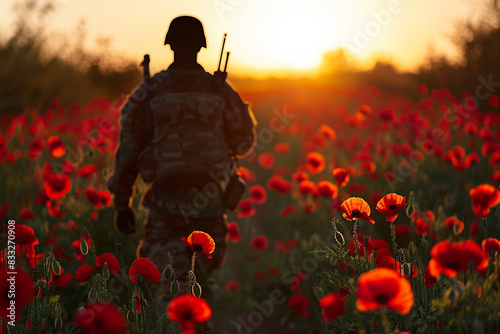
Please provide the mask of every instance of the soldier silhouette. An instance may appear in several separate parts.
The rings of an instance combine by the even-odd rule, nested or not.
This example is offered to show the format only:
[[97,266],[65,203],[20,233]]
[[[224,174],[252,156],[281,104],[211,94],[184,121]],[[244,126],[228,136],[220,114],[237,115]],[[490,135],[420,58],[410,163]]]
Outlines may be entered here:
[[[135,214],[131,207],[133,188],[139,174],[150,185],[142,200],[143,206],[147,208],[147,220],[143,225],[143,238],[137,250],[137,256],[150,258],[162,272],[167,251],[173,255],[175,271],[179,282],[185,282],[192,253],[181,240],[196,229],[210,234],[215,242],[215,249],[211,259],[199,255],[196,265],[196,276],[203,289],[203,297],[208,299],[210,290],[205,281],[214,270],[221,266],[225,259],[227,224],[225,213],[225,203],[228,199],[227,188],[235,169],[235,157],[242,157],[251,152],[256,142],[255,130],[256,122],[249,107],[226,81],[206,72],[197,61],[197,54],[206,44],[203,26],[198,19],[188,16],[179,16],[171,22],[165,40],[174,53],[174,60],[167,70],[161,71],[137,87],[122,107],[120,140],[115,157],[114,172],[107,185],[114,195],[115,217],[115,228],[124,235],[136,234]],[[153,129],[147,124],[147,112],[149,112]],[[163,296],[167,301],[172,296]]]

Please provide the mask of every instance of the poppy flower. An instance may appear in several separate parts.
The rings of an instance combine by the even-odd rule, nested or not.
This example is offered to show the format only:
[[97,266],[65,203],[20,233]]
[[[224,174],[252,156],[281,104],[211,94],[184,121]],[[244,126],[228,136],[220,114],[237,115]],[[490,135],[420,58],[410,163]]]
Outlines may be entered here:
[[239,287],[239,283],[233,280],[229,280],[231,281],[226,282],[225,287],[225,291],[227,292],[231,292],[237,290]]
[[277,241],[275,244],[274,249],[277,253],[278,252],[282,251],[284,255],[285,254],[289,254],[290,252],[290,245],[282,241]]
[[258,236],[254,236],[251,240],[252,247],[256,250],[258,251],[262,251],[268,248],[268,240],[265,236],[259,235]]
[[104,206],[110,206],[111,202],[111,194],[103,190],[99,190],[97,191],[91,188],[87,188],[85,191],[85,198],[93,205],[95,209],[98,209]]
[[78,175],[84,177],[90,177],[94,174],[97,175],[99,171],[97,166],[93,163],[90,163],[90,164],[80,167],[77,172]]
[[79,283],[81,283],[88,280],[92,275],[94,269],[95,268],[91,266],[86,264],[77,269],[75,272],[74,277],[77,281]]
[[16,223],[14,227],[15,227],[15,232],[16,242],[19,244],[24,245],[28,245],[38,240],[35,236],[33,228],[30,226],[22,224],[18,224]]
[[254,207],[252,207],[251,199],[243,199],[245,200],[241,200],[238,205],[239,209],[239,211],[237,217],[239,218],[250,217],[254,215],[256,211]]
[[428,234],[429,226],[426,222],[424,218],[419,217],[419,218],[416,219],[414,228],[415,232],[419,235],[424,235],[424,236]]
[[147,258],[142,257],[135,260],[134,261],[129,269],[129,277],[132,283],[139,284],[136,277],[137,275],[141,275],[143,279],[146,279],[154,283],[158,283],[160,279],[160,273],[154,263]]
[[441,275],[445,275],[451,278],[455,277],[460,271],[467,271],[470,262],[474,262],[474,270],[481,271],[485,269],[488,264],[487,255],[478,244],[471,240],[456,243],[444,240],[434,245],[430,253],[432,257],[428,264],[429,272],[432,277],[438,277]]
[[375,222],[369,215],[371,214],[371,210],[367,202],[361,198],[357,197],[350,197],[341,204],[341,211],[345,219],[351,221],[357,221],[358,219],[362,219],[367,221],[371,223],[371,224],[375,224]]
[[238,173],[240,174],[243,179],[247,184],[255,182],[257,177],[255,173],[256,172],[254,172],[243,166],[238,166],[237,169]]
[[363,311],[369,311],[377,309],[382,306],[386,306],[390,309],[396,311],[402,315],[405,315],[409,313],[414,303],[414,295],[409,282],[393,270],[385,268],[377,268],[360,276],[358,280],[358,285],[356,305],[358,310]]
[[50,199],[64,198],[71,188],[71,182],[69,178],[66,174],[51,174],[47,176],[44,182],[46,196]]
[[398,212],[406,205],[406,201],[404,197],[394,193],[390,193],[386,195],[381,199],[380,199],[376,206],[376,210],[386,216],[386,221],[390,222],[394,222],[398,216]]
[[411,233],[411,228],[407,225],[404,224],[396,226],[395,231],[396,236],[400,236],[407,235]]
[[382,110],[379,114],[380,119],[382,120],[384,124],[386,124],[394,121],[396,117],[395,112],[391,109],[387,108],[387,109]]
[[114,275],[114,276],[119,277],[120,266],[118,261],[113,254],[109,253],[104,253],[99,256],[95,256],[95,264],[97,268],[101,268],[103,267],[106,262],[108,270]]
[[342,315],[346,312],[345,305],[346,299],[344,299],[342,294],[338,293],[331,293],[320,299],[319,304],[320,308],[322,309],[322,313],[321,317],[322,321],[326,322],[335,320],[338,317]]
[[268,180],[266,184],[266,187],[270,190],[276,191],[280,194],[285,194],[290,192],[291,188],[291,183],[288,181],[277,175],[272,175]]
[[[365,246],[365,236],[369,236],[366,234],[362,233],[358,233],[358,243],[359,247],[358,251],[360,257],[368,257],[373,253],[374,245],[373,239],[370,237],[368,237],[368,242]],[[353,241],[348,244],[349,254],[354,256],[356,253],[356,246],[354,241]],[[367,252],[367,255],[365,255],[364,249],[366,248]]]
[[481,246],[489,258],[490,256],[494,257],[496,253],[500,251],[500,240],[493,238],[487,238],[482,241]]
[[[391,269],[396,271],[399,275],[408,279],[417,277],[417,268],[416,266],[409,263],[402,264],[391,256],[384,256],[378,261],[377,266],[379,268],[386,268]],[[405,266],[407,266],[408,274],[408,276],[405,272]]]
[[300,270],[292,280],[290,288],[294,291],[298,293],[301,289],[302,282],[304,281],[305,277],[305,276],[304,272],[301,271]]
[[53,272],[52,278],[49,283],[49,286],[56,285],[59,287],[65,287],[70,283],[74,276],[70,273],[64,273],[64,269],[61,265],[61,271],[58,275]]
[[126,325],[126,320],[116,306],[112,304],[104,302],[99,302],[90,304],[76,314],[74,320],[80,328],[90,333],[99,334],[105,334],[112,333],[116,334],[127,333]]
[[315,188],[315,183],[309,180],[304,180],[299,183],[299,191],[303,197],[304,196],[305,196]]
[[263,204],[266,202],[267,198],[267,193],[265,189],[260,185],[254,185],[249,187],[249,194],[252,201],[257,204]]
[[318,130],[318,134],[325,138],[330,140],[334,140],[336,137],[336,135],[335,131],[329,126],[324,124],[320,126]]
[[446,229],[454,231],[455,235],[457,235],[461,233],[464,229],[465,223],[455,217],[448,217],[445,219],[445,223]]
[[0,270],[0,297],[0,316],[4,319],[8,319],[7,316],[11,314],[9,308],[13,299],[7,297],[11,288],[11,282],[10,280],[13,276],[15,280],[15,312],[16,318],[21,316],[22,311],[31,301],[33,293],[33,283],[29,275],[22,268],[16,268],[13,272],[17,273],[14,275],[8,274],[6,269]]
[[20,212],[20,216],[21,220],[29,220],[34,218],[35,217],[33,211],[31,209],[27,208],[22,208]]
[[34,139],[30,144],[28,148],[30,160],[34,160],[40,156],[45,145],[44,141],[40,139]]
[[318,193],[322,196],[327,198],[331,198],[335,199],[338,195],[338,187],[329,181],[324,180],[317,183],[317,187]]
[[181,330],[181,334],[195,334],[195,329],[197,325],[208,321],[212,315],[212,310],[209,305],[205,300],[196,297],[192,295],[181,295],[172,300],[167,307],[167,314],[170,319],[171,320],[180,324]]
[[350,179],[350,177],[346,170],[343,168],[340,167],[338,168],[333,169],[332,174],[334,177],[337,184],[342,187],[346,186]]
[[270,169],[274,166],[275,162],[275,158],[273,154],[269,152],[263,152],[258,155],[257,160],[260,166],[266,169]]
[[290,205],[286,207],[281,211],[280,210],[280,215],[281,217],[285,217],[290,214],[294,212],[295,212],[296,208],[294,207],[296,206]]
[[50,150],[53,157],[58,158],[63,156],[66,152],[66,150],[64,144],[61,139],[57,136],[50,136],[48,139],[47,144]]
[[232,222],[227,224],[227,235],[229,239],[230,240],[234,243],[236,243],[238,242],[240,238],[240,233],[239,226],[236,222]]
[[287,143],[282,142],[275,144],[274,148],[274,152],[278,155],[286,154],[286,153],[290,152],[290,145]]
[[198,252],[206,255],[210,259],[213,252],[215,248],[215,243],[212,237],[208,234],[204,232],[200,231],[193,231],[187,238],[187,240],[184,236],[181,240],[194,252]]
[[427,266],[424,272],[424,283],[427,288],[431,288],[437,283],[437,279],[430,274],[429,270],[429,266]]
[[304,295],[300,294],[296,295],[293,295],[289,300],[287,304],[287,306],[294,309],[301,317],[305,317],[309,316],[310,312],[307,309],[309,305],[309,300]]
[[322,154],[317,152],[309,152],[306,156],[306,162],[305,166],[308,172],[309,171],[312,175],[320,173],[324,170],[325,166],[325,162],[324,158]]
[[499,204],[500,202],[500,193],[499,189],[491,185],[487,184],[482,184],[468,191],[472,201],[472,208],[474,213],[478,219],[485,218],[489,213],[491,208]]
[[301,171],[298,171],[294,173],[293,172],[292,179],[293,180],[299,183],[305,180],[307,180],[309,179],[309,175],[305,172]]

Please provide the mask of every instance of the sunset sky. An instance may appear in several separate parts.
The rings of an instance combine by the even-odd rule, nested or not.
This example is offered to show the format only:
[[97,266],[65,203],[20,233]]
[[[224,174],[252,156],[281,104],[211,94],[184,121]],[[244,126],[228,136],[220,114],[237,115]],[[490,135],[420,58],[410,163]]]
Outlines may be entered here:
[[[228,32],[227,49],[231,54],[228,70],[233,73],[243,75],[283,75],[287,73],[311,73],[320,63],[324,52],[343,47],[359,60],[359,65],[366,67],[372,63],[375,56],[384,60],[393,62],[402,70],[412,70],[423,62],[430,49],[453,57],[457,53],[450,42],[459,21],[478,18],[486,0],[268,0],[149,0],[145,1],[91,0],[53,0],[56,9],[45,18],[27,18],[33,27],[42,27],[47,31],[57,31],[70,33],[81,19],[85,19],[88,36],[87,46],[92,47],[97,37],[109,37],[112,41],[112,49],[118,53],[140,62],[144,53],[150,53],[152,70],[157,71],[166,67],[173,60],[169,46],[163,46],[164,37],[171,19],[180,15],[192,15],[202,19],[207,37],[208,49],[202,49],[199,55],[199,62],[211,73],[216,67],[223,33]],[[15,17],[12,7],[17,0],[0,0],[0,30],[5,38]]]

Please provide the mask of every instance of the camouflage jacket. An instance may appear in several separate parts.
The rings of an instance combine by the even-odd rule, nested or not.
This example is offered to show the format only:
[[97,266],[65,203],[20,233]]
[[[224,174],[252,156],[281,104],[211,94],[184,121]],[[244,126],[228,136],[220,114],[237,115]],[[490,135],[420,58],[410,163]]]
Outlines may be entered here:
[[[189,92],[192,82],[200,75],[210,75],[200,66],[196,69],[188,70],[176,68],[175,63],[166,70],[155,74],[147,84],[142,84],[137,87],[121,108],[121,129],[119,141],[115,156],[114,171],[108,182],[108,188],[115,195],[114,202],[115,210],[121,210],[129,206],[129,202],[133,192],[133,187],[140,172],[138,163],[140,155],[148,146],[148,133],[146,126],[145,96],[147,91],[150,97],[155,95],[155,92],[165,89],[165,85],[171,85],[176,92]],[[153,182],[143,197],[142,203],[145,207],[187,217],[211,217],[223,214],[224,210],[222,202],[222,179],[216,177],[205,180],[195,180],[189,183],[183,182],[173,182],[161,185]],[[238,94],[227,82],[220,93],[225,101],[225,107],[223,119],[224,137],[231,152],[237,156],[248,154],[253,148],[256,142],[255,128],[256,124],[253,114],[248,104],[244,103]]]

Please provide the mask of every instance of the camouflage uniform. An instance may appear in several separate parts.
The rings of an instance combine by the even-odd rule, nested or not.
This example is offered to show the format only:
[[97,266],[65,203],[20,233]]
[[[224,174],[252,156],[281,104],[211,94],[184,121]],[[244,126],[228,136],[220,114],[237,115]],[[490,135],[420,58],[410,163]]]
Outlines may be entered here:
[[[137,252],[138,256],[147,257],[152,260],[161,272],[166,252],[170,252],[174,258],[174,265],[179,281],[184,282],[192,254],[181,238],[186,237],[194,230],[201,230],[211,235],[216,245],[212,259],[208,260],[202,256],[198,256],[196,271],[197,278],[202,284],[204,273],[206,277],[222,264],[225,257],[227,224],[224,212],[223,199],[223,191],[228,173],[216,174],[193,178],[178,178],[164,182],[152,182],[141,203],[148,209],[148,218],[143,227],[144,235]],[[133,192],[132,188],[139,173],[146,174],[148,168],[155,168],[156,161],[139,161],[142,153],[148,145],[148,138],[146,124],[144,96],[147,89],[153,98],[162,94],[166,91],[177,92],[199,91],[213,85],[214,78],[201,67],[192,70],[178,69],[174,62],[167,70],[157,73],[147,85],[143,84],[136,89],[123,106],[121,110],[121,126],[120,143],[115,156],[114,173],[108,183],[108,187],[115,195],[114,204],[117,211],[127,208]],[[226,101],[223,115],[223,136],[230,151],[237,155],[242,155],[249,152],[255,144],[255,120],[249,107],[229,85],[225,84],[224,90],[218,93]],[[201,86],[193,82],[203,82]],[[201,163],[204,157],[198,157]]]

